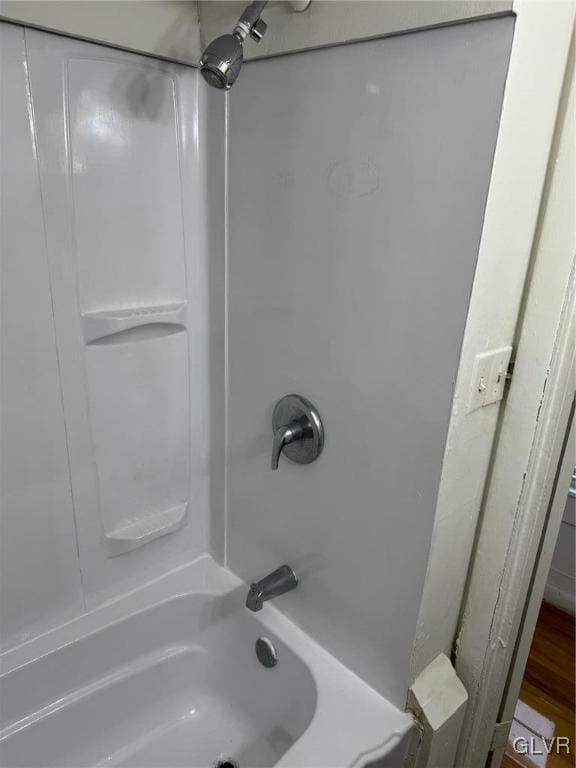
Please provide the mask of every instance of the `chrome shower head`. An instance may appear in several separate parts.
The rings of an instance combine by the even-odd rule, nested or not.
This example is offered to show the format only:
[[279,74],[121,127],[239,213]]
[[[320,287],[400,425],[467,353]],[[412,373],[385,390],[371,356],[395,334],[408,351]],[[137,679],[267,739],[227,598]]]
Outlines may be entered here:
[[241,38],[236,34],[226,34],[215,39],[207,46],[200,61],[200,67],[201,73],[207,83],[218,89],[229,90],[237,79],[243,60],[243,50]]
[[236,25],[232,34],[225,34],[212,41],[205,49],[200,60],[200,66],[201,74],[210,86],[223,90],[229,90],[237,79],[243,62],[243,42],[247,36],[258,42],[266,31],[267,24],[259,17],[268,0],[259,0],[248,5],[244,10]]

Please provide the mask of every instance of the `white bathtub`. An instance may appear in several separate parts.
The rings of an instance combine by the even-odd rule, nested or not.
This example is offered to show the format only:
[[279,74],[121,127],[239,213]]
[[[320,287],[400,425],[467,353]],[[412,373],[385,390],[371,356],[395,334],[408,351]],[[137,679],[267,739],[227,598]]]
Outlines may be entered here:
[[[269,604],[257,616],[244,609],[246,586],[206,557],[9,652],[3,653],[0,683],[0,764],[4,768],[79,768],[83,766],[126,766],[142,768],[208,768],[227,758],[241,768],[285,767],[328,768],[374,764],[388,768],[400,768],[412,728],[411,720],[340,664]],[[255,657],[254,643],[260,635],[269,638],[277,648],[278,662],[274,668],[264,668]]]

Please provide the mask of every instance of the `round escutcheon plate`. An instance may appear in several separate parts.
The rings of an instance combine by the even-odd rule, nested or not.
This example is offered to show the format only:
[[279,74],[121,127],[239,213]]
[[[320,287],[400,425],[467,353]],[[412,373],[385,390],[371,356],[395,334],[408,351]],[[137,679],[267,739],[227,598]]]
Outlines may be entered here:
[[287,445],[283,448],[283,454],[292,461],[299,464],[307,464],[315,461],[322,452],[324,445],[324,429],[319,413],[313,404],[301,395],[292,394],[284,397],[277,403],[274,409],[272,421],[273,432],[296,421],[304,427],[304,434],[302,438]]

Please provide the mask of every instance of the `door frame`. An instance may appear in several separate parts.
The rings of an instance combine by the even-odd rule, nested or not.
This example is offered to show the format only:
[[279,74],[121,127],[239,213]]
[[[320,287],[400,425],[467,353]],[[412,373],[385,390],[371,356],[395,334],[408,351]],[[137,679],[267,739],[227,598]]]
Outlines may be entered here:
[[470,695],[456,761],[458,768],[483,768],[492,749],[491,766],[496,767],[502,757],[530,643],[573,469],[573,420],[576,349],[575,312],[576,307],[574,210],[574,43],[572,38],[553,142],[532,251],[531,261],[516,341],[516,360],[510,388],[500,419],[461,617],[454,666]]
[[[449,656],[468,694],[468,706],[458,739],[456,768],[484,768],[490,751],[519,637],[532,578],[536,568],[555,475],[569,417],[567,380],[573,380],[573,329],[570,325],[574,222],[566,221],[566,205],[559,207],[554,171],[559,149],[559,127],[566,112],[566,84],[576,8],[575,2],[514,0],[515,29],[475,277],[456,382],[427,571],[412,656],[412,676],[416,679],[441,652]],[[475,358],[481,352],[513,345],[515,365],[505,400],[470,412],[469,405]],[[565,213],[563,221],[557,221],[557,210]],[[524,629],[527,638],[531,629],[526,621]]]
[[[516,21],[478,258],[455,387],[435,513],[434,527],[412,654],[412,679],[416,678],[439,654],[463,658],[464,651],[458,644],[458,634],[487,491],[506,403],[493,403],[470,412],[469,405],[476,355],[512,345],[517,354],[519,325],[533,268],[535,240],[542,201],[546,194],[546,178],[567,65],[576,8],[575,2],[515,0],[512,8]],[[521,366],[516,366],[511,389],[517,387],[524,374]],[[557,331],[557,318],[543,318],[551,335]]]
[[554,483],[554,490],[549,507],[547,522],[541,543],[540,550],[532,580],[527,601],[511,663],[510,669],[498,715],[498,723],[492,745],[492,754],[487,768],[499,768],[506,750],[509,734],[518,700],[542,601],[566,502],[566,481],[570,478],[574,468],[574,447],[576,434],[574,416],[574,407],[571,408],[569,433],[565,436],[562,454]]

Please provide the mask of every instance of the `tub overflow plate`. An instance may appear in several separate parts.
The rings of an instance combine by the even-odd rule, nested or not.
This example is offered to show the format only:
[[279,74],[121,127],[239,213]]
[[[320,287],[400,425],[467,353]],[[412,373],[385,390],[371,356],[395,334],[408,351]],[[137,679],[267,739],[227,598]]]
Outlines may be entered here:
[[278,658],[276,649],[272,642],[266,637],[261,637],[256,640],[255,646],[256,654],[258,659],[263,666],[267,668],[273,668],[278,662]]

